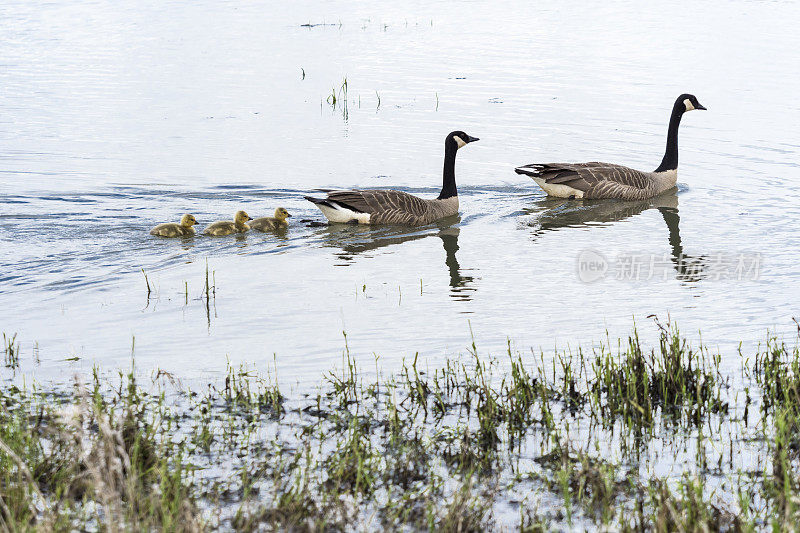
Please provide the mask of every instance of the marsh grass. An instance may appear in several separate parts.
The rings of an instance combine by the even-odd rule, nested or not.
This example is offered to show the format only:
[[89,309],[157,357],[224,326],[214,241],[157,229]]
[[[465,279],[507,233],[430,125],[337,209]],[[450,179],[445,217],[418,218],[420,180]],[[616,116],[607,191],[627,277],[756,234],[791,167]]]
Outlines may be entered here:
[[[528,531],[606,528],[630,531],[792,530],[798,523],[798,467],[796,380],[798,351],[778,342],[768,343],[743,370],[762,395],[760,424],[747,424],[719,371],[719,357],[700,345],[694,349],[674,326],[657,324],[658,341],[646,346],[635,331],[612,356],[606,346],[590,353],[562,351],[551,358],[515,353],[511,345],[499,357],[481,353],[475,340],[463,356],[447,360],[441,367],[423,371],[418,353],[392,375],[381,377],[377,355],[372,373],[360,369],[345,337],[340,366],[325,375],[316,394],[287,396],[278,386],[277,365],[259,373],[255,367],[228,365],[221,379],[194,391],[161,370],[143,385],[133,370],[104,379],[97,368],[87,386],[79,383],[68,393],[6,386],[0,396],[0,530],[98,529],[188,531],[207,529],[318,531],[363,530],[480,531],[513,527]],[[746,446],[758,461],[745,469],[733,456]],[[718,461],[705,450],[723,449]]]
[[702,480],[685,475],[678,484],[677,489],[671,488],[663,480],[653,480],[648,488],[648,495],[652,510],[652,514],[647,521],[643,520],[635,526],[639,531],[645,524],[649,524],[654,532],[665,533],[675,531],[735,531],[750,530],[754,525],[745,523],[736,513],[729,510],[723,505],[707,498]]
[[148,302],[152,291],[147,274],[143,268],[141,270],[143,274],[146,286],[146,293]]
[[237,371],[228,362],[224,388],[221,392],[221,397],[225,399],[229,409],[247,413],[257,412],[275,418],[280,418],[284,411],[283,406],[284,398],[275,382],[267,377],[263,377],[253,370],[241,365]]
[[[783,409],[796,413],[800,412],[800,349],[796,343],[792,348],[774,336],[770,336],[767,340],[763,350],[759,350],[754,358],[753,369],[753,374],[762,393],[762,408],[765,413],[770,413]],[[797,333],[800,335],[800,326]]]
[[341,84],[337,87],[333,87],[330,94],[325,99],[326,103],[330,106],[332,110],[340,110],[345,121],[349,118],[348,84],[347,77],[344,77]]
[[[330,92],[324,98],[324,102],[330,108],[331,112],[339,111],[344,121],[349,121],[350,101],[349,95],[350,91],[348,78],[345,76],[340,84],[332,87]],[[375,89],[375,112],[380,111],[382,102],[379,92]],[[353,102],[359,110],[362,106],[361,95],[359,94],[353,98]],[[320,110],[323,111],[323,100],[321,97],[320,102]]]
[[19,366],[20,352],[20,347],[17,341],[17,333],[7,337],[6,333],[3,334],[4,360],[4,365],[8,368],[16,368]]
[[775,336],[769,336],[764,345],[755,355],[752,368],[752,374],[760,391],[761,420],[760,425],[771,462],[771,470],[764,473],[763,482],[767,503],[773,517],[772,524],[774,528],[797,529],[800,525],[800,499],[797,495],[800,490],[800,343],[800,324],[795,320],[797,327],[797,336],[795,344],[790,346]]
[[651,427],[659,413],[675,418],[681,418],[689,424],[700,425],[707,414],[727,414],[728,405],[722,394],[728,385],[723,380],[719,371],[720,355],[711,353],[704,347],[692,348],[675,325],[656,323],[660,331],[658,346],[647,348],[642,345],[637,331],[628,337],[626,347],[614,355],[603,349],[596,353],[592,365],[593,379],[589,381],[590,400],[600,420],[612,420],[619,416],[631,427]]
[[162,429],[155,415],[162,409],[154,404],[143,408],[139,390],[131,372],[113,400],[90,396],[82,385],[76,385],[74,399],[68,404],[62,396],[46,397],[16,389],[3,395],[3,408],[0,414],[0,523],[4,530],[65,530],[82,523],[87,527],[108,529],[198,531],[201,523],[184,480],[182,447],[167,440],[156,441],[156,437]]

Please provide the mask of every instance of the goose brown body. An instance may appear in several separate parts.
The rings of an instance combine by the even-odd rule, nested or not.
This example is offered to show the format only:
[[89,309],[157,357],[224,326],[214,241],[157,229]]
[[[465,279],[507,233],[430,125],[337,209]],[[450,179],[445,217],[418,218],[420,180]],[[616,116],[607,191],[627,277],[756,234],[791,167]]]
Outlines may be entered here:
[[424,199],[402,191],[390,190],[347,190],[343,191],[329,191],[326,200],[345,205],[360,213],[369,215],[368,224],[391,224],[417,226],[429,224],[437,220],[458,214],[459,204],[458,196],[442,199]]
[[580,163],[537,163],[518,167],[514,170],[519,174],[529,175],[548,195],[564,198],[642,200],[658,195],[674,187],[677,182],[678,150],[678,128],[683,114],[687,111],[706,108],[700,104],[695,96],[688,94],[682,94],[675,101],[669,123],[665,154],[660,166],[654,172],[644,172],[616,164],[598,162]]
[[533,164],[516,168],[517,173],[531,176],[549,195],[554,196],[590,199],[603,199],[644,200],[665,192],[675,186],[677,181],[677,170],[671,170],[660,172],[643,172],[620,165],[600,162],[590,162],[586,163],[559,163]]

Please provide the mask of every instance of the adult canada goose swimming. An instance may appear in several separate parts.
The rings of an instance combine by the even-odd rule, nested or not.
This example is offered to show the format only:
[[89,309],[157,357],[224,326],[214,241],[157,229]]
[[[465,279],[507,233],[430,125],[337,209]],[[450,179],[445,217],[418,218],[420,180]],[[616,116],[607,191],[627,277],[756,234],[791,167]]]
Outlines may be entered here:
[[237,211],[234,218],[234,221],[218,221],[207,226],[203,232],[204,235],[215,236],[224,236],[236,233],[243,233],[248,231],[250,227],[247,223],[251,219],[245,211]]
[[682,115],[691,110],[706,110],[692,94],[682,94],[677,99],[673,107],[668,129],[666,149],[661,165],[654,172],[643,172],[619,165],[599,162],[531,164],[516,168],[516,173],[528,175],[550,196],[569,198],[599,199],[610,198],[629,200],[641,200],[653,197],[675,186],[677,181],[678,151],[678,129]]
[[195,230],[193,227],[197,222],[194,216],[190,214],[184,214],[179,223],[166,223],[160,224],[153,228],[150,232],[151,235],[166,237],[187,237],[195,235]]
[[274,217],[262,217],[252,220],[249,225],[251,229],[258,230],[264,232],[285,229],[288,227],[288,222],[286,218],[291,216],[285,208],[280,207],[275,210]]
[[425,225],[458,213],[459,204],[455,179],[455,158],[457,150],[466,145],[479,139],[468,135],[462,131],[455,131],[448,134],[445,140],[445,154],[443,172],[443,185],[440,195],[435,199],[423,199],[402,191],[390,190],[353,190],[328,191],[325,199],[304,196],[318,207],[330,222],[339,223],[386,224],[395,224],[415,226]]

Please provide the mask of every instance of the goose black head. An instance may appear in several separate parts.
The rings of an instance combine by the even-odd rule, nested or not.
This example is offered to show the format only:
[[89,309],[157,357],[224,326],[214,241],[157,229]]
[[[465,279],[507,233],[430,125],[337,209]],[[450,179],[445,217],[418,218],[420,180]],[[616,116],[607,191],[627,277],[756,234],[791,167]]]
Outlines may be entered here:
[[479,140],[478,138],[469,136],[469,135],[462,131],[452,131],[446,138],[446,145],[452,142],[456,143],[456,149],[460,148],[471,142],[474,142]]
[[679,96],[676,101],[676,107],[683,106],[684,111],[699,110],[707,110],[703,105],[701,105],[695,96],[687,93]]

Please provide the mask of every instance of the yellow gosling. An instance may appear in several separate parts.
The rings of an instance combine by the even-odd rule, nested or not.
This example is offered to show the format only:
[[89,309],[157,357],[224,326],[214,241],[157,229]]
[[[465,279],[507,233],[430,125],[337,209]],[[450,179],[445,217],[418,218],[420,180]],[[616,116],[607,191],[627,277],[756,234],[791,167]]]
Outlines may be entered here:
[[207,226],[203,232],[204,235],[215,236],[224,236],[239,233],[246,233],[251,227],[246,223],[253,219],[244,211],[237,211],[234,218],[234,221],[218,221]]
[[275,210],[274,217],[262,217],[255,219],[249,224],[252,229],[264,232],[268,231],[285,230],[288,226],[287,217],[292,217],[285,208],[280,207]]
[[189,237],[195,235],[195,230],[193,227],[197,222],[194,216],[190,214],[184,214],[181,219],[180,223],[166,223],[160,224],[153,228],[150,232],[151,235],[170,238],[179,237]]

